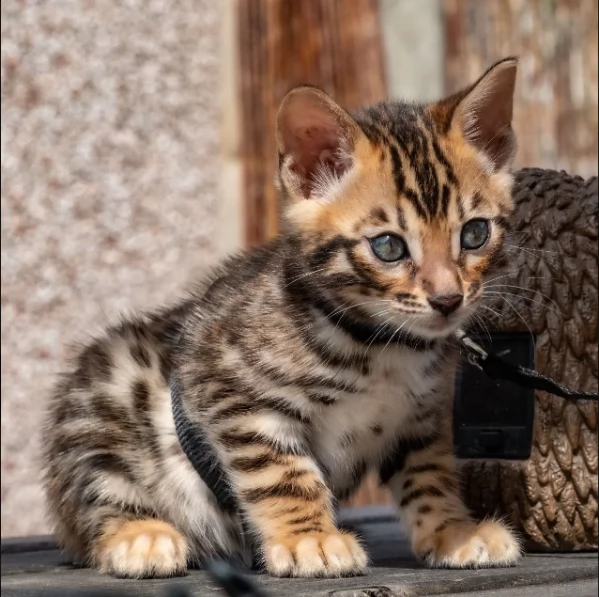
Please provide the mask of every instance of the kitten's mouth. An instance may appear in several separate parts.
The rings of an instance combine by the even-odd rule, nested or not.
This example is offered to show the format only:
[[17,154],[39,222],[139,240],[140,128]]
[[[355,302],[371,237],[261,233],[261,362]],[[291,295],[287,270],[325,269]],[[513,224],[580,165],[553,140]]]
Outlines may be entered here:
[[434,323],[432,323],[429,327],[430,331],[434,332],[438,332],[440,333],[454,327],[448,320],[444,320],[446,321],[438,321]]
[[456,330],[460,326],[464,319],[464,313],[459,314],[455,313],[447,317],[442,315],[436,315],[431,317],[427,321],[422,323],[415,332],[420,335],[429,339],[433,339],[447,337]]
[[405,313],[398,311],[395,318],[389,318],[388,311],[381,315],[377,312],[373,313],[369,313],[365,308],[362,313],[363,321],[375,325],[384,325],[385,323],[398,326],[398,337],[402,335],[402,330],[405,335],[409,335],[421,338],[425,340],[434,340],[446,338],[456,331],[464,322],[469,316],[471,312],[471,307],[463,307],[452,313],[446,316],[436,312],[421,312],[416,315]]

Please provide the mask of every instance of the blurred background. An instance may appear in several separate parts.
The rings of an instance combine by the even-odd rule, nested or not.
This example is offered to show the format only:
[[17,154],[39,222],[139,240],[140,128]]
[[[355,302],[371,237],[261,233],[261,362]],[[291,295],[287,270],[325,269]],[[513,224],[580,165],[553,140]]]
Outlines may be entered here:
[[[303,81],[321,86],[348,109],[390,96],[425,101],[454,91],[474,79],[495,60],[513,54],[521,56],[514,125],[519,138],[518,165],[562,169],[586,177],[597,174],[598,0],[119,0],[2,0],[1,95],[2,99],[1,216],[2,335],[1,358],[1,488],[2,536],[46,533],[38,460],[38,437],[44,406],[53,382],[75,347],[121,314],[175,300],[189,281],[231,250],[261,243],[278,232],[279,207],[272,183],[275,156],[273,127],[278,103],[290,87]],[[358,505],[387,502],[387,495],[369,480],[352,503]]]

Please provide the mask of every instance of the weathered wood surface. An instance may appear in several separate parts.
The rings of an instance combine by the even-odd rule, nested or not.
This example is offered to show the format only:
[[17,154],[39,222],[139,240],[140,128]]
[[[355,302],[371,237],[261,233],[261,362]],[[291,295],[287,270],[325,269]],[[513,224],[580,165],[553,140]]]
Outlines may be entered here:
[[[597,553],[589,553],[562,555],[528,555],[520,566],[506,569],[456,571],[452,570],[429,570],[414,562],[390,510],[383,508],[358,509],[344,516],[345,526],[356,529],[362,536],[371,554],[373,563],[369,574],[363,577],[338,579],[276,579],[261,575],[253,575],[254,582],[272,597],[413,597],[429,595],[488,597],[494,596],[503,597],[589,597],[597,595]],[[180,579],[148,580],[139,581],[114,579],[86,569],[75,568],[65,563],[45,537],[2,541],[2,597],[76,597],[96,596],[169,597],[176,586],[184,587],[191,595],[198,597],[225,596],[204,571],[197,570]]]
[[442,0],[445,23],[445,56],[446,90],[451,92],[472,81],[494,61],[509,55],[518,55],[520,59],[515,105],[514,127],[520,141],[515,167],[535,167],[561,169],[585,177],[597,174],[598,144],[598,35],[597,30],[598,0],[497,0],[493,1],[467,0]]
[[303,0],[299,2],[284,0],[237,0],[237,22],[239,45],[242,156],[244,171],[246,242],[249,246],[259,244],[276,234],[279,226],[279,207],[273,181],[276,163],[275,128],[278,107],[286,92],[296,85],[307,83],[320,86],[348,109],[383,99],[386,94],[382,40],[379,18],[379,0],[351,0],[351,8],[345,0]]

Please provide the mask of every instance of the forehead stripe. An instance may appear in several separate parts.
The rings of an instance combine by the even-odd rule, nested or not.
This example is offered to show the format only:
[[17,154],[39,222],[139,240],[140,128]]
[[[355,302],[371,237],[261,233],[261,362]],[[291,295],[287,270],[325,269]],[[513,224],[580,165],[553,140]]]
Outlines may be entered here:
[[398,195],[403,195],[411,202],[421,218],[426,218],[426,211],[421,203],[417,193],[413,189],[406,187],[405,177],[401,160],[398,149],[398,144],[406,156],[410,160],[407,148],[401,146],[398,142],[397,138],[389,132],[385,131],[380,125],[376,127],[384,140],[390,152],[394,181]]
[[395,144],[401,149],[414,173],[419,193],[413,190],[409,193],[404,189],[403,194],[412,202],[419,216],[425,220],[430,220],[436,214],[440,201],[439,184],[437,175],[432,163],[427,140],[423,131],[419,126],[418,118],[414,118],[413,122],[414,126],[411,131],[412,135],[408,145],[401,135],[401,131],[398,126],[394,126],[392,132],[393,148]]
[[471,209],[474,210],[478,209],[485,201],[484,197],[479,193],[475,193],[472,199],[471,204]]
[[399,204],[397,207],[397,213],[398,223],[399,227],[405,230],[407,227],[405,216],[403,209]]
[[448,185],[444,184],[442,189],[441,208],[441,213],[443,216],[447,216],[449,206],[450,198],[450,189]]
[[458,182],[453,169],[447,158],[441,149],[436,138],[434,137],[434,133],[433,131],[431,142],[435,156],[438,162],[444,166],[445,172],[446,177],[448,182],[453,185],[457,185]]
[[[451,194],[451,187],[457,185],[457,179],[450,163],[440,146],[434,124],[426,115],[416,110],[399,113],[391,112],[387,106],[379,106],[376,111],[372,110],[362,113],[361,126],[368,138],[379,146],[386,147],[389,152],[394,182],[398,195],[403,195],[411,202],[420,218],[429,221],[440,215],[445,216],[448,211]],[[417,188],[406,188],[405,168],[409,168],[413,171]]]

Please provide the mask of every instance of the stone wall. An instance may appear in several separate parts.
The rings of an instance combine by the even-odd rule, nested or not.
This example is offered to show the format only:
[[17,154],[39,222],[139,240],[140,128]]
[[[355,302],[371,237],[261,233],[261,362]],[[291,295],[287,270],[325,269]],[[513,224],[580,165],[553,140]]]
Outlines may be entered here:
[[56,0],[45,2],[2,0],[2,228],[2,373],[1,388],[2,428],[2,535],[37,534],[46,531],[37,460],[38,432],[44,405],[56,374],[64,367],[72,344],[83,341],[120,313],[153,306],[176,297],[189,279],[239,241],[225,215],[230,208],[222,197],[219,178],[224,164],[220,148],[221,108],[220,86],[222,3],[209,0],[136,0]]

